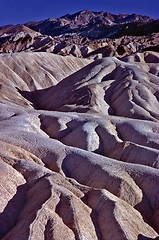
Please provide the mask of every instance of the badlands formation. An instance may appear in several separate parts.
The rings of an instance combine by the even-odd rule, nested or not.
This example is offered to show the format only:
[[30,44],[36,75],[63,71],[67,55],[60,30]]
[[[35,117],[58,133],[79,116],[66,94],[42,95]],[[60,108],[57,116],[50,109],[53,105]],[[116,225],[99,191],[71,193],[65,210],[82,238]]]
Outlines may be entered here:
[[[138,240],[159,239],[159,100],[159,56],[157,43],[158,35],[156,28],[158,21],[136,15],[114,15],[84,11],[73,15],[68,15],[56,20],[47,20],[40,23],[28,23],[24,25],[0,27],[0,34],[0,171],[1,176],[0,185],[0,239],[5,240],[97,240]],[[109,34],[116,29],[121,33],[110,38],[101,36],[103,29]],[[86,31],[77,32],[82,21],[86,22],[84,27]],[[143,30],[137,33],[131,32],[134,25]],[[50,27],[50,22],[55,24],[55,32]],[[94,40],[90,34],[100,34]],[[83,36],[88,31],[88,36]],[[84,57],[81,52],[86,52]],[[125,32],[128,26],[129,32]]]

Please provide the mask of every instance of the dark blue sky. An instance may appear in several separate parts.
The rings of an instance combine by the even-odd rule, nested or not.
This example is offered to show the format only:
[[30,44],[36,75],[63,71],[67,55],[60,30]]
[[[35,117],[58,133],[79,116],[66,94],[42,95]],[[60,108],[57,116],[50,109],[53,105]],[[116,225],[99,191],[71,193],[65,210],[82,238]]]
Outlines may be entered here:
[[112,13],[136,13],[150,16],[155,18],[159,18],[159,0],[0,0],[0,25],[13,24],[24,23],[28,21],[35,20],[42,20],[50,17],[54,18],[55,17],[59,17],[68,13],[73,13],[82,10],[86,9],[96,11],[106,11]]

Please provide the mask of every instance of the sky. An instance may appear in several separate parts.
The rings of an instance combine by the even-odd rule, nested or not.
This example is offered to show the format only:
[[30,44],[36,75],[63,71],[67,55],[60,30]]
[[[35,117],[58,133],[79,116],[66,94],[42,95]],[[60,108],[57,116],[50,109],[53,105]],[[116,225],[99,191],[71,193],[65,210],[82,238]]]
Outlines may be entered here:
[[159,18],[159,0],[0,0],[0,26],[10,24],[16,24],[25,23],[29,21],[34,21],[43,20],[49,18],[54,18],[62,16],[68,13],[73,13],[77,12],[81,10],[104,11],[117,14],[120,13],[130,13],[128,14],[135,13],[145,15],[155,18]]

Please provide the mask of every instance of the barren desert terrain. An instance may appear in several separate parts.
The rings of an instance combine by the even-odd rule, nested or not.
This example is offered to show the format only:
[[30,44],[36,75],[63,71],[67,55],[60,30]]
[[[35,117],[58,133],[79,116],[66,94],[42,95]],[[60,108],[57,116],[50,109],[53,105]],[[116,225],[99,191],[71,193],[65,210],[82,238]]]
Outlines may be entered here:
[[114,15],[84,11],[76,14],[65,16],[60,19],[51,19],[35,23],[27,23],[23,25],[0,27],[0,34],[0,177],[0,239],[5,240],[97,240],[145,240],[159,238],[159,54],[158,50],[159,42],[159,35],[157,28],[159,21],[136,15]]

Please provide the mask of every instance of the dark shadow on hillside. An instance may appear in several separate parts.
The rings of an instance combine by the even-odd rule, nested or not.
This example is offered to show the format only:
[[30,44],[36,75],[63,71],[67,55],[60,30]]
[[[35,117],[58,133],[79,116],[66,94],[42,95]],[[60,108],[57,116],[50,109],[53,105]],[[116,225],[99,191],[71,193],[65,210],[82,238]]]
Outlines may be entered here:
[[150,238],[145,236],[141,234],[140,235],[139,233],[138,238],[137,240],[159,240],[159,236],[155,238]]
[[32,103],[33,106],[34,104],[34,92],[27,91],[23,91],[21,90],[17,87],[16,86],[17,91],[26,99]]
[[27,184],[28,183],[26,183],[22,185],[18,187],[17,186],[17,191],[15,195],[10,200],[6,206],[3,212],[1,213],[0,214],[0,238],[1,238],[12,228],[16,225],[16,223],[18,216],[23,208],[23,207],[25,203],[26,194],[28,189]]

